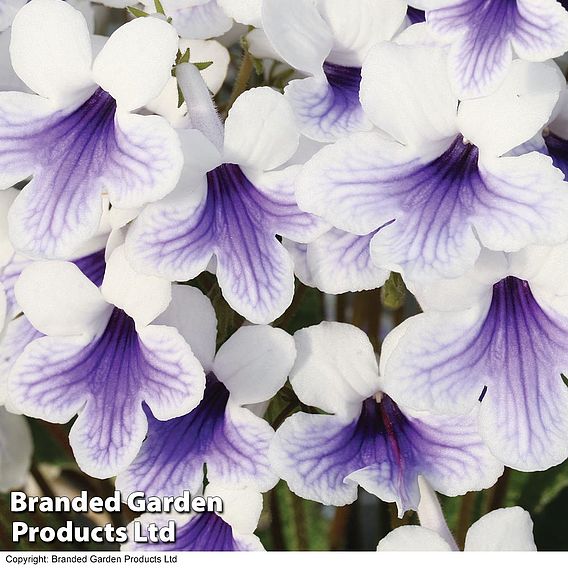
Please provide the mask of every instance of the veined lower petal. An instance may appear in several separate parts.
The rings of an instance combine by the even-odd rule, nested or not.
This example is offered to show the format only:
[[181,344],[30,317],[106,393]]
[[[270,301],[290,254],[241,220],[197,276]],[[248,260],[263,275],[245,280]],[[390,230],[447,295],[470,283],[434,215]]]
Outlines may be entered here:
[[148,435],[138,455],[130,467],[117,478],[117,485],[125,494],[140,489],[147,494],[160,496],[179,495],[187,488],[193,494],[197,493],[202,485],[205,465],[208,480],[233,488],[255,487],[260,491],[266,491],[275,485],[277,478],[270,468],[267,456],[269,443],[274,433],[271,427],[262,419],[229,401],[229,391],[213,374],[209,372],[204,396],[199,406],[187,415],[164,422],[158,421],[148,412]]
[[372,125],[366,117],[359,100],[359,91],[361,80],[361,68],[345,67],[325,62],[324,67],[324,77],[314,77],[291,82],[284,92],[295,113],[302,133],[309,138],[323,142],[332,142],[344,136],[353,132],[370,130]]
[[[533,61],[543,61],[563,54],[568,47],[568,14],[555,0],[522,0],[518,2],[503,2],[479,0],[453,0],[428,10],[429,2],[425,2],[428,23],[435,32],[448,41],[453,41],[450,51],[450,70],[459,98],[473,98],[489,94],[496,89],[504,78],[513,57],[513,51],[522,59]],[[543,29],[547,30],[546,34],[541,33]]]
[[416,509],[420,498],[417,479],[421,474],[439,490],[450,495],[464,494],[468,490],[491,486],[502,471],[502,466],[489,452],[478,434],[475,415],[443,420],[427,415],[416,417],[406,415],[386,394],[379,403],[374,397],[364,400],[359,416],[349,423],[334,416],[312,415],[299,413],[287,419],[277,432],[271,446],[270,457],[276,471],[299,496],[328,504],[340,506],[355,501],[359,484],[382,499],[397,503],[400,516],[408,509]]
[[[212,512],[207,512],[186,516],[182,519],[178,518],[172,518],[176,524],[176,540],[172,543],[149,543],[143,544],[130,542],[123,550],[146,551],[210,551],[225,552],[248,551],[259,551],[264,549],[258,537],[252,534],[239,534],[222,516]],[[160,528],[166,526],[170,520],[165,516],[144,515],[140,518],[143,534],[149,523],[156,523]]]
[[[18,250],[34,257],[58,258],[69,257],[78,246],[96,233],[102,212],[102,196],[106,191],[115,205],[125,207],[136,206],[161,197],[174,187],[181,168],[181,152],[177,138],[166,122],[157,117],[144,117],[125,114],[116,115],[116,101],[107,93],[99,88],[83,104],[54,112],[37,96],[8,94],[1,98],[0,144],[4,149],[0,153],[0,162],[16,164],[7,168],[11,179],[33,174],[33,179],[20,193],[10,211],[9,217],[11,238]],[[28,108],[37,108],[30,119],[13,110],[18,100],[25,102]]]
[[568,338],[568,318],[537,302],[527,282],[514,277],[507,277],[493,286],[492,298],[486,305],[451,314],[434,313],[421,315],[409,321],[405,332],[386,364],[385,377],[386,389],[400,401],[413,407],[443,413],[464,411],[481,401],[480,430],[491,452],[509,466],[525,471],[546,469],[563,461],[568,455],[568,390],[560,377],[568,367],[568,359],[564,347]]
[[307,246],[307,261],[312,279],[316,287],[328,294],[339,294],[364,290],[370,290],[381,287],[388,278],[390,272],[377,266],[371,258],[370,249],[370,244],[376,232],[363,236],[355,235],[336,229],[332,229],[308,245]]
[[312,230],[313,220],[293,205],[289,191],[272,191],[266,187],[257,187],[236,164],[224,164],[207,173],[207,188],[205,194],[179,190],[177,195],[166,202],[148,207],[136,222],[126,242],[134,266],[163,277],[182,281],[195,277],[206,268],[213,253],[217,259],[217,276],[225,298],[234,309],[254,323],[268,323],[283,313],[290,303],[293,295],[293,268],[290,256],[275,235],[293,230],[295,235],[299,231]]
[[132,319],[115,307],[104,331],[93,340],[85,336],[71,337],[43,337],[32,342],[17,361],[9,378],[10,404],[28,415],[59,423],[67,422],[76,414],[80,415],[71,430],[70,439],[79,466],[92,476],[103,478],[114,475],[129,465],[136,455],[146,434],[147,424],[141,403],[146,402],[152,411],[162,419],[171,418],[191,410],[201,398],[203,385],[203,371],[187,345],[175,330],[161,326],[150,326],[137,333]]

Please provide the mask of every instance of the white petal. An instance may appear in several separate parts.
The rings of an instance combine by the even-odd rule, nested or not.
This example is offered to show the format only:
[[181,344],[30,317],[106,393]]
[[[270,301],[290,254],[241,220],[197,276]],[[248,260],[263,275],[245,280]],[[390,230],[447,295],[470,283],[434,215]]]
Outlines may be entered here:
[[231,109],[225,124],[225,140],[224,153],[225,161],[264,170],[271,170],[281,165],[293,156],[299,145],[299,134],[291,108],[283,95],[268,87],[259,87],[245,92],[237,100]]
[[212,369],[216,345],[217,323],[215,312],[210,300],[198,289],[190,286],[175,284],[171,287],[172,301],[166,310],[153,323],[171,326],[177,329],[190,346],[193,352],[204,368],[206,372]]
[[262,0],[217,0],[217,2],[225,12],[229,16],[238,22],[247,25],[251,25],[255,27],[261,27],[261,12]]
[[215,94],[221,89],[226,77],[230,61],[230,57],[228,49],[217,41],[213,40],[182,40],[180,43],[180,49],[183,53],[188,47],[190,50],[190,62],[207,62],[211,61],[213,64],[206,69],[201,71],[201,75],[210,91]]
[[376,393],[379,389],[378,365],[372,346],[365,333],[356,327],[347,324],[332,322],[324,322],[318,325],[303,329],[295,333],[294,338],[296,343],[297,357],[295,364],[290,374],[290,381],[294,390],[302,402],[328,412],[351,418],[359,412],[362,401]]
[[282,59],[297,69],[313,75],[322,74],[322,66],[333,45],[333,37],[328,26],[322,18],[312,0],[296,0],[292,7],[287,3],[280,0],[264,0],[262,8],[262,22],[264,30],[273,46]]
[[83,15],[68,4],[60,0],[31,0],[17,15],[13,22],[10,50],[14,69],[23,81],[35,92],[45,97],[52,98],[61,103],[75,99],[85,88],[94,87],[90,71],[92,59],[90,34]]
[[365,236],[353,235],[337,229],[332,229],[308,245],[307,250],[307,265],[317,288],[328,294],[340,294],[350,291],[355,292],[363,290],[370,290],[381,287],[389,277],[390,272],[376,266],[371,259],[370,250],[370,244],[373,234]]
[[556,64],[531,63],[515,59],[505,81],[495,93],[489,96],[460,102],[458,120],[461,131],[467,139],[479,147],[481,152],[496,155],[502,155],[531,138],[547,123],[558,100],[560,91],[565,87],[566,82]]
[[237,532],[243,534],[248,534],[254,532],[258,524],[263,504],[262,494],[251,489],[243,489],[239,490],[231,488],[223,487],[213,482],[206,487],[205,495],[210,496],[219,496],[223,501],[223,512],[220,516]]
[[444,552],[448,552],[452,550],[447,542],[437,533],[429,529],[418,526],[407,525],[398,528],[392,531],[380,541],[377,547],[377,551],[382,552],[421,552],[425,551]]
[[170,281],[159,278],[138,273],[132,268],[125,255],[125,248],[122,244],[114,250],[108,260],[101,291],[105,299],[110,303],[123,310],[136,321],[137,326],[142,327],[150,323],[167,308],[171,300],[171,286]]
[[391,39],[400,28],[406,16],[407,6],[406,2],[402,0],[367,0],[356,2],[346,2],[342,0],[320,0],[318,5],[321,15],[330,28],[334,39],[333,48],[328,60],[336,64],[355,67],[361,66],[371,47],[380,42]]
[[283,386],[294,362],[296,351],[292,337],[283,330],[265,326],[246,326],[240,328],[220,349],[215,359],[213,371],[217,378],[223,382],[230,392],[232,400],[238,405],[251,404],[266,401],[273,397]]
[[80,270],[77,266],[69,262],[52,261],[34,263],[24,269],[15,286],[15,294],[18,303],[35,328],[47,335],[67,336],[98,332],[108,317],[111,307],[102,298],[99,290]]
[[4,408],[0,407],[0,491],[4,492],[21,487],[26,483],[31,462],[33,449],[31,431],[24,417],[10,413]]
[[511,507],[495,510],[485,515],[471,526],[466,536],[465,551],[536,551],[533,533],[533,523],[529,513],[520,507]]
[[461,277],[441,280],[425,283],[416,283],[406,282],[408,288],[415,296],[424,311],[434,310],[439,311],[453,311],[465,309],[484,301],[491,295],[491,286],[509,274],[509,265],[506,254],[482,249],[480,256],[473,268]]
[[373,47],[363,66],[360,97],[363,107],[374,124],[391,135],[399,141],[411,145],[419,145],[448,138],[457,133],[456,116],[458,101],[452,93],[447,72],[446,56],[443,50],[435,47],[400,45],[385,42]]
[[165,22],[156,18],[147,17],[134,20],[120,27],[110,38],[95,60],[93,67],[94,77],[98,84],[115,98],[119,107],[125,110],[132,110],[142,106],[160,94],[171,75],[171,66],[174,62],[178,47],[178,37],[173,27]]

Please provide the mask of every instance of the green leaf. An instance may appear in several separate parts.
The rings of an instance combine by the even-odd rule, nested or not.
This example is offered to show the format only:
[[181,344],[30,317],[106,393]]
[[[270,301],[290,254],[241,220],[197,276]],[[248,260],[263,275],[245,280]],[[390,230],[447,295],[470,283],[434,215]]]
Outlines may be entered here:
[[400,274],[392,272],[389,278],[381,290],[381,300],[384,306],[393,310],[400,309],[404,304],[406,293],[406,288],[403,280]]
[[210,67],[213,63],[212,61],[209,61],[205,62],[200,62],[194,63],[198,70],[202,71]]
[[132,6],[128,6],[127,9],[133,16],[137,18],[142,17],[146,17],[150,15],[144,11],[139,9]]
[[156,12],[162,15],[165,15],[165,12],[160,0],[154,0],[154,1]]

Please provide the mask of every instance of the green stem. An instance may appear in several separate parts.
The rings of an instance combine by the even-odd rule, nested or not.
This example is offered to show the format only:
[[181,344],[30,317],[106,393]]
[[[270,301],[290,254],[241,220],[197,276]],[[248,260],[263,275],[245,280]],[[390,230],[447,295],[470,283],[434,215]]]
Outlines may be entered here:
[[232,92],[231,93],[228,101],[225,107],[224,116],[226,117],[229,111],[239,96],[246,91],[254,69],[254,64],[253,59],[248,50],[243,50],[241,62]]

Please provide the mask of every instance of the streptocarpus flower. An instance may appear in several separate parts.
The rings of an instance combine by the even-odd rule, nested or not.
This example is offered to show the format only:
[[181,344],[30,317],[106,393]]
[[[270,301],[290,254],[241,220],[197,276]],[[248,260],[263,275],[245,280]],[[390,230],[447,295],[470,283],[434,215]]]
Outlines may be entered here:
[[[137,457],[127,470],[117,477],[117,487],[125,494],[141,489],[148,495],[180,495],[186,488],[193,494],[199,490],[203,482],[204,464],[207,469],[207,479],[211,482],[235,489],[247,487],[262,491],[270,490],[278,480],[268,461],[268,448],[274,432],[268,423],[243,406],[269,401],[284,384],[295,359],[294,341],[285,331],[267,326],[246,326],[241,328],[226,341],[215,356],[216,319],[212,304],[198,291],[187,286],[174,289],[174,299],[171,306],[158,321],[174,325],[178,328],[199,358],[206,373],[206,386],[203,398],[199,405],[187,415],[163,422],[157,420],[148,412],[148,434]],[[181,321],[180,313],[192,313],[192,321]]]
[[[316,3],[311,0],[295,0],[284,2],[280,0],[264,0],[262,7],[262,27],[270,43],[281,59],[309,77],[305,79],[292,81],[285,89],[285,93],[293,108],[303,134],[316,140],[327,142],[336,140],[350,132],[368,130],[372,126],[364,114],[359,101],[359,90],[361,79],[361,66],[371,47],[378,42],[391,39],[400,29],[405,19],[407,4],[402,0],[367,0],[363,2],[347,2],[335,0],[321,0]],[[254,41],[251,40],[251,48],[254,53]]]
[[374,352],[365,334],[353,326],[336,323],[323,323],[317,326],[301,330],[295,334],[298,356],[290,377],[292,386],[302,403],[322,409],[331,415],[298,413],[287,419],[277,431],[270,448],[270,459],[275,470],[298,496],[327,504],[344,505],[356,500],[358,484],[385,501],[396,502],[401,517],[405,510],[417,508],[420,498],[418,475],[423,476],[436,490],[448,495],[456,495],[491,486],[502,472],[502,466],[489,452],[478,434],[475,416],[455,417],[440,417],[425,413],[411,413],[399,406],[383,389]]
[[461,278],[440,282],[413,290],[426,312],[406,321],[389,336],[384,359],[386,389],[407,406],[441,413],[466,413],[479,406],[479,430],[491,452],[506,465],[524,471],[544,470],[565,460],[568,455],[568,390],[560,373],[568,372],[568,289],[566,285],[566,245],[551,248],[533,247],[514,254],[484,252],[474,269]]
[[528,61],[542,61],[563,55],[568,49],[568,12],[555,0],[411,0],[411,4],[426,11],[426,20],[431,31],[441,40],[450,45],[448,62],[451,82],[459,99],[480,97],[494,92],[505,78],[514,57]]
[[172,27],[157,18],[140,18],[121,27],[111,36],[92,63],[91,38],[83,16],[68,4],[59,0],[31,0],[18,14],[12,27],[11,54],[13,66],[18,75],[38,95],[10,92],[0,94],[0,186],[7,187],[33,174],[33,179],[20,193],[10,211],[9,220],[11,240],[19,251],[33,257],[64,258],[96,232],[102,212],[101,194],[107,194],[113,206],[131,208],[159,199],[172,190],[178,180],[183,158],[176,133],[162,117],[136,115],[131,112],[159,95],[170,76],[171,65],[177,51],[178,38]]
[[223,295],[232,308],[253,323],[269,323],[282,314],[291,302],[294,286],[292,260],[276,234],[300,242],[309,242],[329,228],[319,219],[300,210],[296,203],[294,183],[300,166],[274,170],[289,159],[297,149],[299,136],[291,109],[282,95],[267,87],[253,89],[240,96],[232,108],[223,129],[199,72],[192,64],[178,65],[177,72],[188,106],[192,129],[179,131],[183,143],[187,145],[185,168],[177,189],[164,200],[147,206],[129,230],[126,241],[127,252],[134,267],[141,272],[160,276],[175,281],[187,281],[206,269],[212,257],[216,258],[216,273]]
[[5,408],[0,407],[0,491],[4,492],[21,487],[25,484],[31,463],[33,447],[30,429],[24,417],[9,413]]
[[149,325],[170,303],[170,283],[134,273],[125,260],[123,247],[119,246],[110,255],[100,291],[72,262],[52,261],[34,263],[23,271],[15,287],[17,301],[35,328],[46,335],[29,344],[12,369],[8,382],[8,401],[11,409],[52,422],[65,423],[78,414],[70,433],[70,442],[79,465],[86,473],[101,478],[115,475],[130,464],[138,452],[147,432],[147,422],[143,407],[144,402],[158,419],[165,420],[187,413],[197,405],[203,394],[205,378],[202,368],[189,346],[176,329],[163,325]]
[[377,127],[390,134],[392,138],[378,131],[354,134],[324,148],[307,163],[297,181],[297,198],[301,208],[323,217],[337,228],[359,235],[377,233],[371,241],[371,255],[378,266],[399,272],[411,281],[458,277],[474,265],[482,246],[495,250],[516,251],[529,244],[555,244],[568,238],[568,193],[561,172],[552,166],[551,158],[534,151],[520,156],[502,156],[535,135],[548,120],[565,82],[555,65],[515,61],[502,88],[491,97],[459,103],[449,86],[444,50],[433,45],[401,45],[383,42],[372,50],[364,65],[361,92],[362,104]]
[[[519,507],[496,509],[485,515],[471,525],[467,533],[464,548],[465,552],[482,551],[536,551],[533,533],[533,522],[528,512]],[[436,532],[424,527],[407,525],[394,530],[380,541],[377,550],[381,552],[392,551],[437,551],[442,552],[452,550],[450,544]]]
[[[6,322],[3,332],[0,336],[0,404],[4,403],[6,396],[6,383],[12,365],[30,342],[42,336],[40,332],[34,328],[27,318],[21,313],[21,309],[17,304],[14,293],[14,286],[22,271],[33,261],[26,257],[15,252],[8,238],[7,218],[9,209],[19,192],[13,188],[0,192],[0,223],[0,289],[5,293],[6,303]],[[105,246],[109,231],[107,210],[105,211],[101,223],[99,234],[91,239],[73,254],[72,262],[97,286],[101,285],[105,269]]]
[[[142,524],[143,535],[150,523],[154,523],[159,527],[165,527],[172,519],[176,525],[176,540],[172,543],[136,543],[132,538],[120,550],[125,551],[256,551],[265,550],[259,539],[253,534],[256,529],[262,509],[262,495],[250,489],[234,490],[211,483],[206,488],[203,496],[220,497],[223,502],[223,511],[172,515],[159,514],[145,514],[135,520]],[[128,529],[132,535],[132,523]]]

